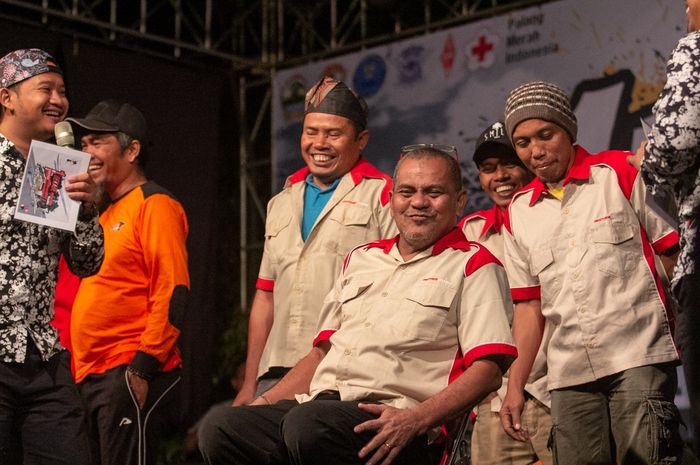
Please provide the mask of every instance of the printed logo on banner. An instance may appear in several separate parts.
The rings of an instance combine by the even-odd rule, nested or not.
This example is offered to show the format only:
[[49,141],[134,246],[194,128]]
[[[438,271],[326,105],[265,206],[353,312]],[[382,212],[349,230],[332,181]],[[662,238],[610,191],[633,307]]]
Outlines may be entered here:
[[364,97],[370,97],[376,94],[383,85],[386,75],[386,64],[383,58],[375,54],[366,57],[358,64],[353,77],[353,86],[358,93]]
[[443,50],[441,54],[441,60],[445,74],[445,76],[448,76],[453,68],[454,64],[455,54],[455,50],[456,50],[452,34],[448,34],[447,38],[443,47]]
[[484,30],[466,45],[465,53],[467,68],[471,71],[475,71],[481,68],[486,69],[492,66],[495,62],[496,55],[495,51],[499,41],[499,36]]
[[307,83],[304,77],[298,74],[290,77],[284,82],[281,97],[281,103],[284,115],[286,121],[303,117],[304,109],[304,103],[307,87]]
[[399,71],[399,82],[406,84],[413,84],[423,79],[422,67],[426,52],[424,47],[419,45],[413,45],[406,48],[399,53],[398,57],[395,61]]
[[330,76],[338,81],[345,81],[346,75],[346,70],[344,66],[340,63],[332,63],[325,68],[322,75],[319,79],[324,76]]

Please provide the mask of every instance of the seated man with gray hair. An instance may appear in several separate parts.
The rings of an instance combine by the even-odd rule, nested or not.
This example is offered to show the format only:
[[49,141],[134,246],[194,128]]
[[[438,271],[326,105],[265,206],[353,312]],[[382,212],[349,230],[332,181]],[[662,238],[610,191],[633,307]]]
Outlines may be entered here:
[[469,241],[455,225],[466,201],[459,165],[453,156],[433,146],[414,146],[405,150],[395,172],[390,204],[400,235],[358,246],[347,255],[341,273],[324,302],[311,351],[275,386],[249,406],[218,408],[204,418],[199,437],[201,450],[207,464],[364,464],[391,463],[410,464],[438,464],[442,450],[440,425],[477,404],[481,398],[499,387],[502,375],[516,355],[511,339],[506,313],[512,303],[507,294],[505,273],[499,261],[484,247]]

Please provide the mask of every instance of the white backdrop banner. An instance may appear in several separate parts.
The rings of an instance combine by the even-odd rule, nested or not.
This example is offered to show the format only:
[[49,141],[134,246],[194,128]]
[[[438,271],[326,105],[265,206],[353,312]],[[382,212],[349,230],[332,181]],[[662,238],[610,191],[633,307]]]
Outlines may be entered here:
[[640,117],[648,116],[665,80],[665,61],[686,28],[684,4],[677,0],[562,0],[449,29],[335,58],[277,72],[273,80],[273,190],[278,191],[289,174],[304,165],[299,150],[305,90],[326,73],[344,81],[366,98],[370,109],[370,140],[364,155],[383,170],[391,175],[401,146],[413,143],[437,143],[455,145],[458,150],[470,199],[469,209],[483,208],[489,203],[480,190],[472,157],[476,137],[492,122],[502,117],[505,97],[512,88],[530,80],[547,80],[558,84],[570,93],[579,123],[579,143],[592,153],[608,148],[629,149],[637,146],[641,138]]

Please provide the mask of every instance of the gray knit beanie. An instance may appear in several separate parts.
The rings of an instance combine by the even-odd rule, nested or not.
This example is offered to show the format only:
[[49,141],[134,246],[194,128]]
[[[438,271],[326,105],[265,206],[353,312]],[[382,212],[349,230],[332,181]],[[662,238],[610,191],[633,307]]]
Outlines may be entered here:
[[511,91],[506,101],[505,114],[505,123],[508,137],[512,140],[513,133],[518,124],[529,119],[540,119],[554,123],[561,127],[571,136],[572,142],[577,140],[577,119],[572,110],[568,95],[559,87],[553,84],[542,81],[534,81],[520,86]]

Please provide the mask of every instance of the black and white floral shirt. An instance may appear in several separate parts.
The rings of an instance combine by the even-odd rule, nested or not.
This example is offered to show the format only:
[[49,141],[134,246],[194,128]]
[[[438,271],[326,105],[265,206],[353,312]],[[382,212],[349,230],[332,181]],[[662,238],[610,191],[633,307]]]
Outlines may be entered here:
[[674,272],[673,285],[677,284],[681,277],[700,271],[699,265],[696,261],[700,251],[700,237],[698,233],[698,224],[700,212],[700,30],[689,34],[679,41],[667,65],[667,81],[654,107],[655,123],[649,136],[642,165],[642,173],[648,185],[655,191],[662,189],[673,193],[678,207],[681,252]]
[[104,255],[103,236],[97,214],[88,221],[78,220],[75,233],[15,220],[13,216],[19,193],[25,162],[21,154],[7,138],[0,134],[0,362],[24,362],[29,336],[40,350],[43,359],[47,360],[61,349],[56,331],[50,323],[54,316],[53,303],[59,256],[64,253],[72,271],[82,277],[92,275],[99,270]]

